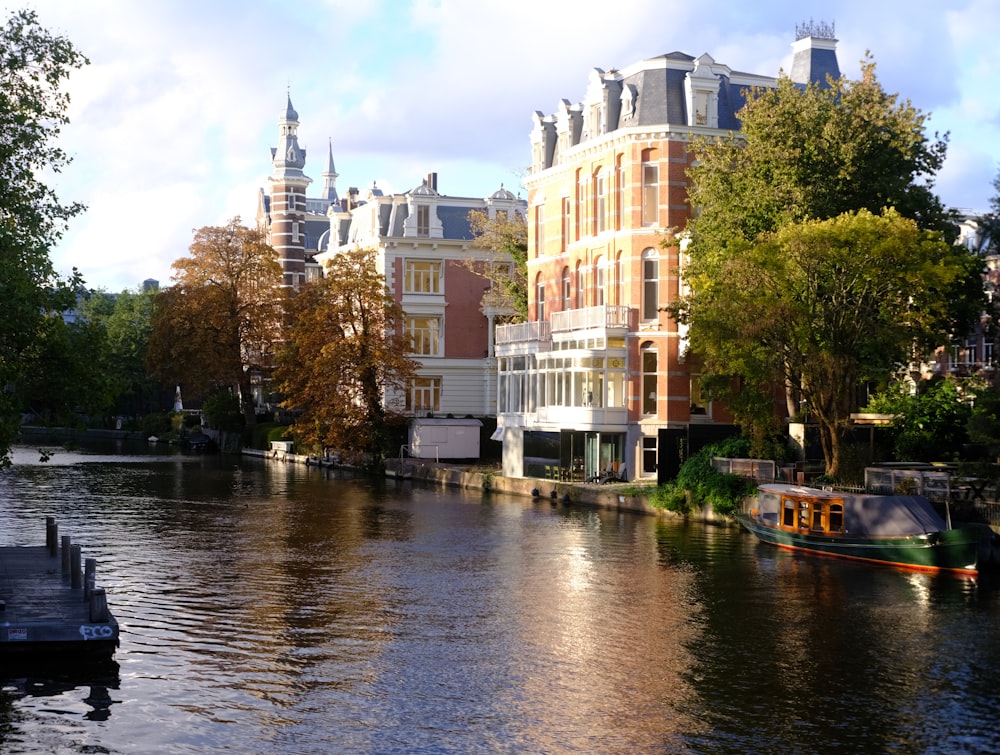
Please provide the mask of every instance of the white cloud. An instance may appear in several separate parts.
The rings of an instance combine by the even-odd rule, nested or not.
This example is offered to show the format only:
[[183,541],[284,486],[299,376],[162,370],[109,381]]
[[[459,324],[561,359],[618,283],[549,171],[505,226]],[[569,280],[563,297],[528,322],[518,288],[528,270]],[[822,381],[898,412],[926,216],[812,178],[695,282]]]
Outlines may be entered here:
[[696,55],[706,52],[733,69],[775,75],[781,66],[788,70],[795,25],[813,18],[836,23],[839,65],[848,76],[857,76],[859,58],[870,48],[883,85],[932,115],[931,129],[952,131],[951,155],[936,185],[946,203],[985,210],[996,168],[1000,107],[992,93],[1000,65],[993,34],[1000,12],[990,0],[955,3],[841,0],[832,14],[787,0],[752,5],[728,0],[709,7],[669,0],[550,2],[515,0],[500,4],[451,0],[329,0],[291,5],[274,0],[150,3],[139,0],[97,0],[87,3],[33,0],[43,26],[70,38],[93,62],[71,79],[72,117],[61,143],[76,159],[57,179],[60,197],[90,205],[52,256],[60,270],[76,265],[91,285],[114,289],[137,286],[146,277],[168,280],[171,262],[186,253],[194,228],[222,223],[237,214],[250,221],[270,170],[270,147],[276,143],[277,123],[288,89],[301,118],[300,141],[308,150],[307,172],[318,184],[332,137],[340,188],[380,186],[384,191],[412,189],[428,171],[437,171],[443,192],[486,196],[502,182],[514,191],[531,154],[528,139],[533,111],[553,112],[559,99],[580,100],[592,68],[618,67],[676,50]]

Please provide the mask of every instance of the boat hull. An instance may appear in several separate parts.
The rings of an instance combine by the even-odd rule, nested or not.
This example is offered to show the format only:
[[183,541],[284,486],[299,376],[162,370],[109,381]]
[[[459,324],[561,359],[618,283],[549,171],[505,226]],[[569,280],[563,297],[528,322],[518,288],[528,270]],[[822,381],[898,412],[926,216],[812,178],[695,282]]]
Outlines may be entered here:
[[950,529],[918,535],[898,537],[852,537],[845,535],[816,535],[776,528],[747,513],[739,513],[737,518],[741,525],[762,542],[788,549],[836,557],[890,565],[903,568],[930,571],[946,571],[976,574],[981,535],[977,531],[970,529]]

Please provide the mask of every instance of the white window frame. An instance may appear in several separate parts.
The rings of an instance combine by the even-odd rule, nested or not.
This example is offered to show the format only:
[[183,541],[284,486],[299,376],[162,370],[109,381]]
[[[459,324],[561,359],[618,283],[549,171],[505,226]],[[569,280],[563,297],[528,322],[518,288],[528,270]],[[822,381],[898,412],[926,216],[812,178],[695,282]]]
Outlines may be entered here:
[[417,259],[406,259],[404,265],[404,294],[418,294],[441,295],[443,291],[442,264],[440,260]]
[[411,353],[416,355],[436,357],[441,356],[442,336],[443,330],[441,317],[437,315],[412,315],[406,317],[406,332],[411,344]]

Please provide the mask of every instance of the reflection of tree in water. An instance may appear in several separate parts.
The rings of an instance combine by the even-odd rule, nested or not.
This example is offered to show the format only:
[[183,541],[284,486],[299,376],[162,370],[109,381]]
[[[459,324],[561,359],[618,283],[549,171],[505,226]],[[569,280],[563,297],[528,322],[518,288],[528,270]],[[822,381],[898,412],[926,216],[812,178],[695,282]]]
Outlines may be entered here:
[[386,507],[376,504],[370,504],[361,508],[361,520],[363,536],[368,539],[387,540],[401,542],[410,540],[412,536],[412,513],[408,511]]

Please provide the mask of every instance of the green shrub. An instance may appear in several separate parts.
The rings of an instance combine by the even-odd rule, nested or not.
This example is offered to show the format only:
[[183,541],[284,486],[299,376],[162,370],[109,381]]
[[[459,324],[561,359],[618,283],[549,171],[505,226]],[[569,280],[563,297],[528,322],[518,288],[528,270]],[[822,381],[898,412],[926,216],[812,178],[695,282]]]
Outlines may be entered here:
[[205,400],[202,411],[207,426],[223,431],[238,432],[244,428],[244,417],[240,405],[239,398],[226,389],[214,393]]
[[691,507],[709,504],[715,513],[728,516],[738,510],[743,499],[755,491],[756,483],[752,480],[735,475],[714,470],[711,463],[712,457],[747,458],[750,443],[744,438],[733,438],[707,446],[688,458],[681,467],[676,479],[657,488],[650,500],[652,506],[684,514],[688,513]]
[[143,416],[139,421],[139,426],[142,432],[147,436],[155,435],[158,436],[166,434],[171,431],[171,423],[170,414],[166,413],[156,413]]
[[285,434],[290,430],[290,426],[271,422],[262,422],[253,426],[250,436],[247,440],[249,447],[258,450],[271,450],[270,442],[273,440],[285,440],[289,437]]

